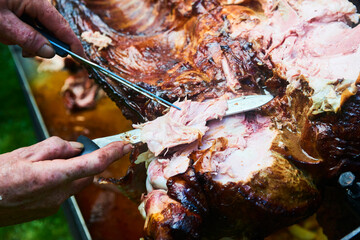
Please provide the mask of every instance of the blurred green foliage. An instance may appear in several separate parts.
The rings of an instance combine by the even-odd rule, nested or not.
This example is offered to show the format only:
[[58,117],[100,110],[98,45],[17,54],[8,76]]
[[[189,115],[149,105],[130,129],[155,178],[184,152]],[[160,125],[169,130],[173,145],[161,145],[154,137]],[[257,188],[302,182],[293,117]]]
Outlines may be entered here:
[[45,240],[51,239],[64,240],[72,240],[65,217],[62,211],[58,211],[58,213],[52,216],[45,218],[25,223],[12,226],[4,227],[0,228],[0,240]]
[[[19,81],[18,81],[13,61],[10,53],[8,47],[0,44],[0,130],[0,153],[8,152],[20,147],[27,146],[35,143],[36,139],[33,127]],[[22,224],[0,228],[0,240],[37,240],[50,239],[71,240],[72,238],[63,212],[61,210],[56,214],[46,218]]]
[[0,44],[0,111],[0,153],[11,151],[17,148],[34,144],[36,140],[33,127],[22,91],[16,74],[13,60],[7,47]]

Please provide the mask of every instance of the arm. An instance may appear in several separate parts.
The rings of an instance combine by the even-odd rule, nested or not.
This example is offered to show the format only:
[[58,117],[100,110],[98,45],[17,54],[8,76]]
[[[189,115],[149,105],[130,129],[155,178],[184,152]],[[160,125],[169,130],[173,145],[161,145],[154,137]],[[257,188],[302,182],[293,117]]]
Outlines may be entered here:
[[63,202],[69,197],[77,193],[93,181],[93,176],[105,170],[107,166],[127,153],[131,151],[132,146],[121,142],[116,142],[89,154],[76,157],[81,151],[83,147],[81,143],[73,142],[68,142],[57,137],[52,137],[44,141],[29,147],[21,148],[14,151],[0,155],[0,226],[11,225],[47,216],[55,213]]
[[55,53],[49,42],[39,33],[32,28],[32,27],[20,20],[21,16],[26,15],[32,19],[37,20],[57,38],[70,46],[72,51],[83,57],[84,53],[81,43],[72,30],[67,22],[49,1],[45,0],[0,0],[0,42],[9,45],[19,45],[23,50],[23,55],[28,57],[36,55],[42,57],[49,58],[53,57]]

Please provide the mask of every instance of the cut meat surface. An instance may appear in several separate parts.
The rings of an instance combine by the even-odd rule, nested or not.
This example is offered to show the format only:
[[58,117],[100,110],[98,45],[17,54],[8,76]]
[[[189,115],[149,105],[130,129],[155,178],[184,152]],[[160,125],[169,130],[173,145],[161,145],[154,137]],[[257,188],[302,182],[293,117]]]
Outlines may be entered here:
[[227,103],[225,99],[221,99],[219,101],[214,100],[203,103],[187,100],[183,102],[176,102],[177,106],[181,108],[181,111],[171,108],[169,113],[153,121],[138,125],[134,125],[135,128],[141,129],[141,141],[147,143],[149,150],[157,156],[165,150],[178,145],[191,143],[201,138],[207,130],[206,122],[211,119],[221,118],[227,109]]
[[210,172],[214,175],[212,180],[225,184],[232,182],[248,182],[254,175],[262,169],[269,167],[274,164],[274,160],[272,154],[269,150],[278,132],[270,130],[270,119],[259,116],[255,116],[251,121],[245,118],[245,114],[233,117],[229,117],[221,121],[215,121],[209,124],[210,129],[204,137],[204,145],[207,146],[210,142],[213,146],[220,139],[226,139],[226,145],[222,147],[224,150],[216,151],[216,153],[212,153],[212,156],[208,163],[202,162],[202,165],[212,165]]
[[[158,204],[152,207],[162,213],[169,211],[168,204],[161,204],[148,200],[154,197],[154,193],[161,190],[163,194],[167,193],[174,200],[186,207],[192,214],[183,215],[182,221],[193,222],[193,213],[197,216],[197,222],[204,218],[212,224],[218,223],[223,229],[214,234],[219,237],[230,229],[232,229],[230,236],[239,236],[256,238],[265,236],[277,227],[277,223],[268,229],[261,224],[268,218],[276,219],[279,226],[290,220],[286,216],[291,215],[296,219],[301,219],[317,206],[319,198],[319,194],[312,182],[286,160],[276,149],[285,147],[279,140],[279,131],[273,128],[269,117],[264,117],[257,114],[242,114],[240,115],[227,117],[222,120],[213,120],[208,123],[208,129],[203,137],[199,141],[178,150],[170,159],[154,158],[148,166],[147,190],[148,194],[143,204],[151,208],[152,204]],[[167,218],[166,225],[162,219],[154,226],[147,225],[146,229],[155,236],[156,232],[174,228],[177,216]],[[146,215],[147,222],[155,218],[151,213]],[[181,232],[186,239],[196,239],[189,236],[187,232]],[[295,198],[289,201],[289,194],[294,194]],[[170,238],[178,238],[169,231]],[[261,226],[263,231],[254,231]],[[252,209],[251,213],[246,213],[247,209]],[[217,216],[227,216],[226,220]],[[173,131],[173,135],[182,134]],[[253,220],[249,215],[256,215]],[[266,181],[267,187],[262,186]],[[168,116],[172,113],[167,113],[164,117]],[[156,129],[152,128],[155,135]],[[249,203],[246,199],[252,199]],[[162,225],[161,230],[157,228]],[[199,188],[203,190],[193,190]],[[236,213],[232,210],[236,208]]]
[[199,239],[199,230],[202,220],[198,215],[188,210],[180,203],[170,198],[165,190],[155,190],[146,196],[143,203],[140,206],[140,212],[146,213],[146,218],[145,227],[147,235],[152,236],[156,239],[171,239],[175,236],[179,239]]
[[318,114],[325,111],[337,112],[343,103],[342,98],[347,98],[357,92],[356,82],[360,73],[360,66],[352,64],[360,60],[360,26],[352,28],[348,22],[358,23],[359,19],[355,6],[346,0],[340,1],[314,1],[310,0],[300,1],[288,1],[282,0],[277,2],[275,7],[268,3],[264,5],[268,19],[255,27],[253,32],[250,32],[250,39],[261,41],[263,46],[269,46],[265,48],[272,61],[277,67],[277,71],[290,82],[290,87],[297,89],[296,85],[300,77],[304,77],[314,92],[311,97],[313,104],[310,110],[312,114]]

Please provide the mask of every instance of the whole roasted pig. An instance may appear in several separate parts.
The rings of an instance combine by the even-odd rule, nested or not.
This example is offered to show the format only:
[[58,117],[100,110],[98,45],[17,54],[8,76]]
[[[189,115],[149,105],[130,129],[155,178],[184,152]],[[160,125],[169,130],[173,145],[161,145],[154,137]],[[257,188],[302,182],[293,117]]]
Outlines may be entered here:
[[[145,237],[151,239],[190,239],[230,237],[249,239],[261,238],[282,227],[290,225],[314,213],[319,205],[321,184],[334,177],[347,168],[356,166],[360,155],[360,97],[358,90],[360,67],[360,28],[355,26],[359,20],[355,6],[346,0],[232,0],[228,1],[216,0],[180,1],[120,0],[114,1],[56,0],[56,6],[82,40],[88,58],[171,102],[177,101],[182,111],[172,109],[168,112],[160,105],[105,77],[94,70],[90,73],[122,110],[125,116],[137,123],[142,132],[142,139],[148,150],[137,156],[133,164],[145,164],[147,173],[146,192],[139,209],[145,218]],[[260,109],[249,113],[223,118],[227,106],[225,100],[243,95],[263,94],[268,92],[276,96],[274,100]]]

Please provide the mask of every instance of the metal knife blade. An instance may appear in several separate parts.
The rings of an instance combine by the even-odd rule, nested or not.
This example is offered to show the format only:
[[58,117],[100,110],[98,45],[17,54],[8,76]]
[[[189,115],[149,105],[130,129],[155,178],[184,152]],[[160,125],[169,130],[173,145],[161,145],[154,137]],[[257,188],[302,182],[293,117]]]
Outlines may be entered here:
[[253,110],[267,103],[273,99],[273,96],[269,94],[270,95],[251,95],[235,98],[227,101],[228,106],[228,110],[225,112],[225,116],[229,116],[235,114],[249,111]]
[[[228,100],[228,109],[224,115],[227,116],[235,114],[253,110],[267,103],[274,98],[272,95],[249,95],[251,96],[246,96]],[[135,144],[141,142],[141,130],[135,129],[120,134],[99,138],[93,140],[100,148],[105,146],[110,143],[116,141],[126,141]]]

